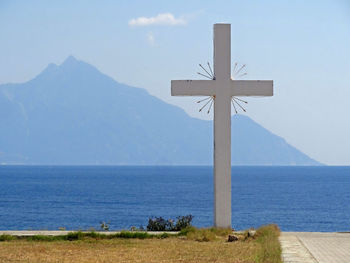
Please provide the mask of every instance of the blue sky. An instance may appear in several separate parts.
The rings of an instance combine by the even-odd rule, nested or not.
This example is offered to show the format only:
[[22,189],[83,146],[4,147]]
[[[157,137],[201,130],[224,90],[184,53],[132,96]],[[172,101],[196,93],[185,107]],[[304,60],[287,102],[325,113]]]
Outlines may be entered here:
[[13,1],[0,0],[0,83],[23,82],[32,78],[52,62],[60,65],[69,54],[97,66],[100,70],[120,82],[147,89],[150,93],[168,102],[182,107],[192,116],[205,119],[213,118],[203,113],[199,113],[195,98],[170,98],[170,79],[197,79],[198,63],[212,62],[212,25],[217,22],[232,23],[232,60],[246,65],[247,79],[273,79],[275,84],[275,96],[271,98],[249,98],[246,114],[273,132],[283,137],[290,143],[317,160],[327,164],[350,165],[350,2],[346,0],[320,1],[166,1]]

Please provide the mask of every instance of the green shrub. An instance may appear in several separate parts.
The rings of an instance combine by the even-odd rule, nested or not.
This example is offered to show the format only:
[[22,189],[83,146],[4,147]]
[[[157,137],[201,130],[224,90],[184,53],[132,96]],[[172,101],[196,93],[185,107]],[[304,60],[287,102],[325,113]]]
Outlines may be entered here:
[[181,230],[190,226],[192,221],[193,217],[192,215],[188,215],[184,216],[178,216],[175,225],[173,219],[166,219],[162,217],[157,217],[149,218],[147,228],[148,231],[181,231]]
[[10,235],[5,234],[1,234],[3,235],[0,235],[0,242],[3,241],[10,241],[15,239],[15,237]]
[[181,230],[191,226],[191,224],[193,217],[192,215],[188,215],[184,216],[181,216],[177,217],[177,219],[176,223],[175,228],[174,230],[177,231],[181,231]]
[[170,219],[167,220],[161,217],[155,217],[153,218],[149,218],[147,228],[148,231],[174,231],[174,221]]
[[67,234],[66,239],[70,241],[79,240],[83,239],[84,236],[86,236],[86,233],[83,233],[80,231],[76,232],[71,232]]

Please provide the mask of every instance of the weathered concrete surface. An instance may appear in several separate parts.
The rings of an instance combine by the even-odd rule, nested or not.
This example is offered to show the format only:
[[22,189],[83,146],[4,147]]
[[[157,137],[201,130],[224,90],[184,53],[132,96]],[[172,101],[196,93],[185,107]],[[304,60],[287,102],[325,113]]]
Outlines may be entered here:
[[[0,231],[0,235],[6,234],[4,235],[21,236],[31,236],[38,235],[55,236],[66,235],[69,233],[78,231],[70,231]],[[178,232],[154,231],[147,231],[148,234],[155,235],[160,235],[164,233],[173,234],[178,234]],[[95,231],[95,233],[97,233],[109,235],[120,233],[120,231]],[[83,232],[87,232],[88,233],[92,231],[81,231]]]
[[280,240],[282,248],[282,257],[285,263],[299,262],[310,263],[350,263],[350,233],[328,233],[306,232],[283,232],[280,237]]
[[282,233],[279,239],[281,244],[282,250],[282,258],[284,263],[318,263],[309,251],[300,241],[296,235],[291,233],[282,232]]

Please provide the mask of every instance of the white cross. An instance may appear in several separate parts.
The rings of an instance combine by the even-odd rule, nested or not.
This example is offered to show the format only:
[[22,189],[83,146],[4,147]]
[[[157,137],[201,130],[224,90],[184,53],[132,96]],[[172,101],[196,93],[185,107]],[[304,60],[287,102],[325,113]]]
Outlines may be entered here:
[[231,77],[231,24],[214,24],[214,80],[171,80],[171,96],[213,96],[214,100],[214,226],[219,227],[231,227],[231,100],[233,96],[273,96],[273,81],[269,80],[233,80]]

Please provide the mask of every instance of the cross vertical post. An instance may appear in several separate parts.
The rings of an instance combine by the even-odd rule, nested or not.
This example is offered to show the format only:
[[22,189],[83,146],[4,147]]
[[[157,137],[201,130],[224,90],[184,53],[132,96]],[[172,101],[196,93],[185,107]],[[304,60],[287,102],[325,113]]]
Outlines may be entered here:
[[218,86],[215,91],[214,106],[214,226],[227,228],[231,227],[231,99],[230,90],[226,87],[230,87],[231,75],[231,29],[230,24],[214,24],[214,76]]

